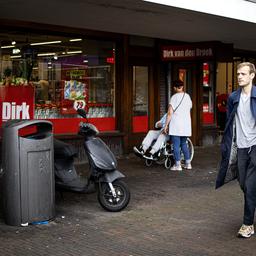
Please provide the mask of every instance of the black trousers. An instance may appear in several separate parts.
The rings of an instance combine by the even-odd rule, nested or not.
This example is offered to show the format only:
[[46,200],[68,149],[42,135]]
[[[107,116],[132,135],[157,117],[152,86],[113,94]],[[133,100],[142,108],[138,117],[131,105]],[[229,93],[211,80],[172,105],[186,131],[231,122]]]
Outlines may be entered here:
[[246,148],[238,149],[237,155],[238,159],[238,180],[241,188],[244,194],[244,211],[243,224],[248,225],[252,225],[254,221],[254,216],[256,204],[256,145],[253,146],[249,148]]

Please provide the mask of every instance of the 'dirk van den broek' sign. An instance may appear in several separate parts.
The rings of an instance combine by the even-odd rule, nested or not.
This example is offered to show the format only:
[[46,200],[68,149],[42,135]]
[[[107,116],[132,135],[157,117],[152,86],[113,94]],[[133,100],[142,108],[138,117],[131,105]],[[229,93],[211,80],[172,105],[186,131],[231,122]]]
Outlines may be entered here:
[[198,59],[203,58],[208,59],[213,57],[214,55],[213,49],[210,47],[200,47],[188,45],[184,45],[180,46],[163,46],[161,52],[161,57],[163,61],[174,60],[179,60]]
[[0,121],[0,126],[2,126],[2,122],[4,122],[8,120],[17,119],[33,119],[34,117],[34,90],[33,86],[7,86],[5,87],[0,87],[0,112],[1,116]]

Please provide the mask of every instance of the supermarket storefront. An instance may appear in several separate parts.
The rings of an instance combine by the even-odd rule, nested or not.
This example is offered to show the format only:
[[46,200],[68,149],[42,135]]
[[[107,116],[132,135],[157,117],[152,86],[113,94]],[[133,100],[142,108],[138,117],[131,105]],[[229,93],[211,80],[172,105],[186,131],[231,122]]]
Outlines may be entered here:
[[[150,125],[154,121],[154,111],[156,103],[153,97],[155,89],[149,90],[153,88],[154,70],[154,43],[144,51],[143,46],[136,47],[136,42],[125,35],[87,31],[72,29],[72,34],[68,28],[58,28],[54,27],[46,33],[44,29],[37,31],[32,27],[18,30],[13,28],[1,29],[0,38],[1,49],[0,54],[0,125],[10,119],[46,119],[52,122],[55,136],[79,144],[79,136],[77,136],[77,128],[81,119],[76,112],[76,108],[84,108],[87,112],[88,120],[96,126],[113,151],[118,155],[128,151],[132,146],[139,141]],[[153,115],[149,116],[150,111]]]
[[[52,121],[55,136],[81,146],[81,140],[77,134],[77,127],[81,119],[76,113],[76,108],[83,108],[87,111],[89,121],[97,126],[102,136],[116,155],[131,152],[133,146],[139,144],[147,131],[154,127],[154,123],[167,109],[169,99],[172,93],[170,86],[171,80],[180,79],[184,81],[186,91],[191,95],[193,102],[192,116],[193,134],[192,139],[195,145],[202,145],[215,143],[219,127],[217,112],[216,96],[226,94],[232,90],[235,84],[234,71],[236,63],[233,58],[234,54],[232,45],[215,42],[192,43],[164,42],[155,39],[95,31],[80,30],[73,28],[50,26],[42,26],[42,30],[35,29],[32,23],[28,28],[26,23],[18,29],[11,27],[0,29],[1,48],[0,55],[0,123],[10,119],[46,119]],[[240,57],[239,61],[246,60]],[[232,65],[232,71],[229,70]]]

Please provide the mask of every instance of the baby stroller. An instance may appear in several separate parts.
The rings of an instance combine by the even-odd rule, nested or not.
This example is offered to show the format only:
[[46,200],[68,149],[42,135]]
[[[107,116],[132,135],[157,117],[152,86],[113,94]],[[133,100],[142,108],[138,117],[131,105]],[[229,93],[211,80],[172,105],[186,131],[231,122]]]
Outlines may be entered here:
[[[145,158],[145,162],[146,166],[150,166],[155,162],[158,164],[164,164],[165,168],[168,169],[175,163],[173,149],[173,145],[171,141],[169,139],[167,142],[163,143],[163,144],[159,151],[155,154],[155,158],[153,159],[154,160]],[[194,153],[194,147],[192,142],[188,137],[187,142],[188,147],[190,154],[190,161],[194,160],[193,159]],[[185,162],[183,153],[181,153],[181,162],[182,166],[184,166]]]

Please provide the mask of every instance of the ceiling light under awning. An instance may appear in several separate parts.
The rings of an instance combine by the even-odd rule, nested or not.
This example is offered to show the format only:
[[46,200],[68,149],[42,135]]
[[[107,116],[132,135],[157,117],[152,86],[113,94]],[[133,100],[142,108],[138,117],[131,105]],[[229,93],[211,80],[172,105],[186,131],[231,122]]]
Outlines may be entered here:
[[78,51],[68,51],[65,53],[70,54],[79,54],[83,52],[80,50],[76,50]]
[[33,46],[40,45],[55,44],[62,43],[62,41],[47,41],[49,42],[44,42],[32,43],[29,45]]
[[77,38],[73,39],[68,40],[71,42],[75,42],[82,41],[82,39],[80,38]]
[[23,56],[19,55],[14,55],[9,57],[12,59],[17,58],[21,58]]
[[17,54],[20,53],[20,49],[16,48],[15,47],[12,51],[13,54]]
[[8,45],[4,46],[1,46],[1,49],[14,48],[16,46],[12,45]]
[[47,53],[39,53],[36,55],[40,57],[45,56],[54,56],[57,54],[53,52],[49,52]]

